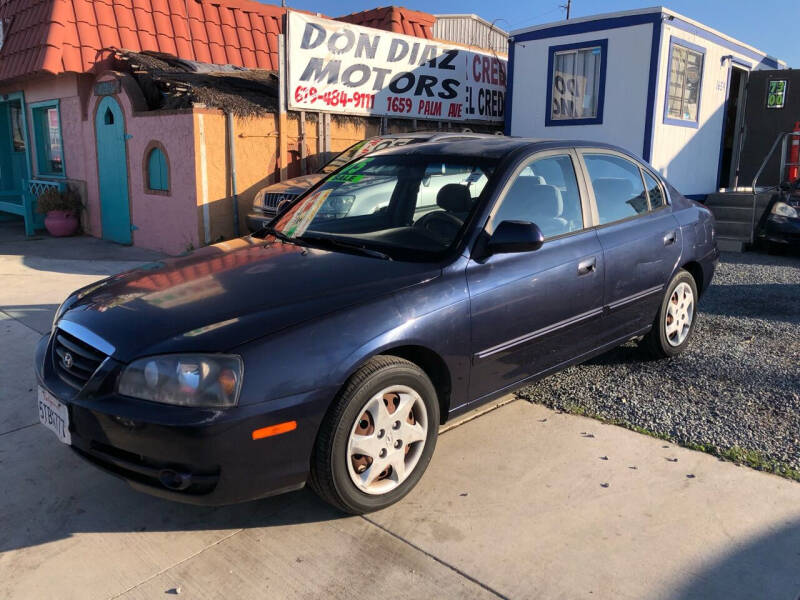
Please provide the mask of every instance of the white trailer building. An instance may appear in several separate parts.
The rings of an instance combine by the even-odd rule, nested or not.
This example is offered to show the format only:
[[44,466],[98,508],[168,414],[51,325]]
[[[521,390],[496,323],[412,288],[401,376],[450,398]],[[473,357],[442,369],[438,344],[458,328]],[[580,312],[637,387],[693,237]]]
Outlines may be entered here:
[[557,139],[571,138],[605,142],[621,146],[647,160],[687,196],[701,196],[731,186],[740,145],[746,81],[750,70],[786,68],[784,63],[756,49],[666,8],[654,7],[563,21],[511,32],[505,130],[510,135]]

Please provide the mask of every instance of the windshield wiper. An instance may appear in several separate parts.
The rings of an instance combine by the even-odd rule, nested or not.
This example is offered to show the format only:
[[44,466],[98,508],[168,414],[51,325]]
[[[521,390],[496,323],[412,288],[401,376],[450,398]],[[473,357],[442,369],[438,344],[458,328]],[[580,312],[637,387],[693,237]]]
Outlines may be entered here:
[[319,243],[348,250],[353,250],[364,255],[389,261],[393,260],[389,255],[383,252],[363,246],[359,244],[338,238],[318,236],[304,236],[296,239],[310,243]]
[[294,238],[289,236],[269,225],[265,225],[260,229],[267,234],[275,237],[285,243],[288,243],[300,246],[308,246],[304,243],[298,238]]

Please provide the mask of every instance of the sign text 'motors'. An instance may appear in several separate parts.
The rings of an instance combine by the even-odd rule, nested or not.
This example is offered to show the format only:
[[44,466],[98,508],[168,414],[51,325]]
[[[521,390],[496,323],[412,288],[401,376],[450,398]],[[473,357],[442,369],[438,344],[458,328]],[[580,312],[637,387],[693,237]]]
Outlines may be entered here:
[[290,12],[289,19],[289,106],[294,109],[323,110],[350,114],[399,116],[446,119],[502,120],[504,103],[506,60],[442,43]]

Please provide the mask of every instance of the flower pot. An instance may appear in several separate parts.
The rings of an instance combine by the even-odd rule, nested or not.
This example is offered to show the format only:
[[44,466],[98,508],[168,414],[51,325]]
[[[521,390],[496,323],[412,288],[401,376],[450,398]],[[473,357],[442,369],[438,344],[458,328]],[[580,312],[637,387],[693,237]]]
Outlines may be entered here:
[[47,230],[53,237],[61,237],[74,235],[77,231],[79,226],[79,221],[75,214],[70,211],[55,210],[47,212],[44,222]]

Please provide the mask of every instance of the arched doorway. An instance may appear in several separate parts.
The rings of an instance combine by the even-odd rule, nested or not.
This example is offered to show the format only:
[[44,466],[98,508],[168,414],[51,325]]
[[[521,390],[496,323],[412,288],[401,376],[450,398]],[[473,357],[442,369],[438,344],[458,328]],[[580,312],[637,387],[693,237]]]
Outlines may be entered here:
[[96,114],[96,130],[99,186],[102,232],[103,239],[125,244],[132,244],[128,181],[128,168],[126,146],[124,116],[118,103],[113,97],[107,96],[100,102]]

